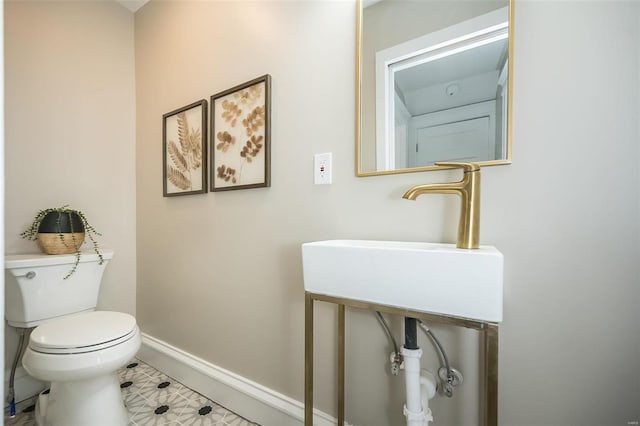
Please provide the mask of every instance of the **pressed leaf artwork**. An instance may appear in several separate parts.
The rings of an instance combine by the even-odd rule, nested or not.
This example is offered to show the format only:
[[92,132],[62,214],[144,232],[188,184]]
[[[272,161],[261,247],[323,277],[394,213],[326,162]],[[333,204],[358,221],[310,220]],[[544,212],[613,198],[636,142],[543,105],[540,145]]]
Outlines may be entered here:
[[215,170],[211,177],[212,190],[235,189],[233,188],[268,186],[268,104],[268,87],[270,87],[270,76],[265,76],[213,96],[211,100],[212,108],[212,125],[216,136],[211,145],[216,147],[212,152],[212,164]]
[[223,152],[227,152],[230,146],[236,143],[236,138],[226,131],[223,132],[218,132],[217,137],[216,135],[217,139],[221,142],[216,145],[216,149]]
[[179,188],[183,190],[188,190],[192,188],[192,183],[190,179],[182,172],[169,165],[167,169],[167,179],[174,185]]
[[205,168],[206,163],[205,158],[204,145],[206,117],[206,101],[201,101],[163,116],[164,123],[165,169],[164,195],[178,195],[182,193],[192,193],[206,191],[204,184]]
[[249,137],[254,133],[260,130],[264,125],[265,114],[265,110],[264,106],[260,106],[253,109],[242,121],[242,123],[245,127],[246,132]]
[[201,147],[202,139],[199,128],[190,132],[188,137],[190,146],[190,151],[192,154],[192,167],[194,170],[201,167],[202,163],[202,151]]
[[248,163],[251,163],[253,158],[255,158],[259,153],[262,147],[262,141],[264,138],[262,135],[258,136],[254,135],[247,141],[240,154],[241,157],[245,158]]
[[262,87],[258,85],[255,85],[236,93],[235,97],[237,98],[240,103],[245,104],[252,104],[262,96]]
[[236,171],[235,170],[224,165],[222,165],[217,168],[217,177],[227,182],[231,181],[232,183],[236,183],[237,181],[235,175]]
[[229,100],[225,100],[222,104],[223,111],[222,114],[222,118],[229,123],[231,127],[235,127],[238,118],[242,113],[242,109],[239,108],[237,104]]
[[[177,146],[174,141],[169,141],[168,150],[169,155],[174,165],[175,165],[179,172],[188,172],[188,165],[185,157],[181,154],[180,150]],[[170,165],[169,166],[170,168],[174,168]]]
[[176,116],[178,131],[178,138],[180,147],[173,141],[169,139],[168,146],[169,155],[172,161],[173,165],[167,165],[167,179],[175,186],[183,190],[189,190],[193,189],[193,181],[191,172],[197,169],[201,166],[202,153],[200,143],[200,129],[189,129],[188,119],[185,112],[181,112]]

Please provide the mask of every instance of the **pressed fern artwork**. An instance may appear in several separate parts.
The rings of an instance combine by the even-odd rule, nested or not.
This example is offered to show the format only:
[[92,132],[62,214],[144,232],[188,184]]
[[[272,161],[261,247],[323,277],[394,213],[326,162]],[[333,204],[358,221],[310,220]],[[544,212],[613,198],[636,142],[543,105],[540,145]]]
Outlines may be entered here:
[[163,196],[183,195],[207,192],[207,147],[206,143],[207,107],[206,100],[202,100],[163,115],[163,175],[164,179],[163,186]]
[[189,128],[189,123],[185,111],[176,115],[176,119],[178,128],[178,143],[172,140],[168,140],[168,153],[171,160],[171,164],[167,164],[167,179],[174,185],[180,189],[185,191],[194,189],[194,181],[192,173],[200,168],[202,163],[201,134],[200,129]]
[[210,191],[219,191],[265,187],[270,186],[270,129],[271,77],[266,75],[211,96],[211,158]]

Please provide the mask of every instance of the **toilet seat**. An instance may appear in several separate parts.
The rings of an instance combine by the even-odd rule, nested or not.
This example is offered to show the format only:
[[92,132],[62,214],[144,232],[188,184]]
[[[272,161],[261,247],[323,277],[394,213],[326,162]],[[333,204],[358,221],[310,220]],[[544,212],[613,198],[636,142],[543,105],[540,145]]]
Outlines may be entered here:
[[50,321],[37,327],[30,336],[29,348],[36,352],[54,355],[58,354],[62,355],[79,354],[98,351],[122,344],[137,335],[138,329],[134,317],[125,313],[105,311],[88,312]]
[[[107,312],[90,312],[53,320],[41,325],[33,331],[29,346],[25,351],[22,361],[24,368],[32,377],[51,383],[51,390],[45,401],[39,399],[36,410],[38,425],[57,426],[81,426],[92,425],[125,426],[129,423],[129,414],[123,402],[117,370],[127,364],[139,350],[141,343],[140,331],[132,317],[126,314],[119,315]],[[128,331],[130,324],[129,317],[133,322],[133,331]],[[92,327],[96,327],[92,334],[84,331]],[[54,322],[55,327],[43,327]]]

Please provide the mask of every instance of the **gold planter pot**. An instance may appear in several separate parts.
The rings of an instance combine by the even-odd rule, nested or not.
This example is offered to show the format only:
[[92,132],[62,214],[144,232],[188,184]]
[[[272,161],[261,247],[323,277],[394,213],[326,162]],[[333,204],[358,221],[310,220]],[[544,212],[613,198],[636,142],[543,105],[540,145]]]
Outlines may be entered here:
[[83,242],[86,234],[83,231],[78,233],[37,233],[37,243],[42,252],[53,255],[62,254],[69,254],[76,253]]

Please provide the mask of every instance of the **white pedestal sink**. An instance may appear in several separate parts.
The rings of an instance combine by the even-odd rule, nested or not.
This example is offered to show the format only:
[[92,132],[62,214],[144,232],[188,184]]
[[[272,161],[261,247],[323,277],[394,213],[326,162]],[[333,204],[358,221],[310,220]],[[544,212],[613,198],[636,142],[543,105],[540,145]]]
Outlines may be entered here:
[[497,323],[502,321],[503,303],[503,256],[495,247],[482,246],[478,249],[458,249],[454,244],[435,244],[429,243],[357,240],[329,240],[302,244],[304,287],[307,292],[348,299],[357,300],[424,312]]

